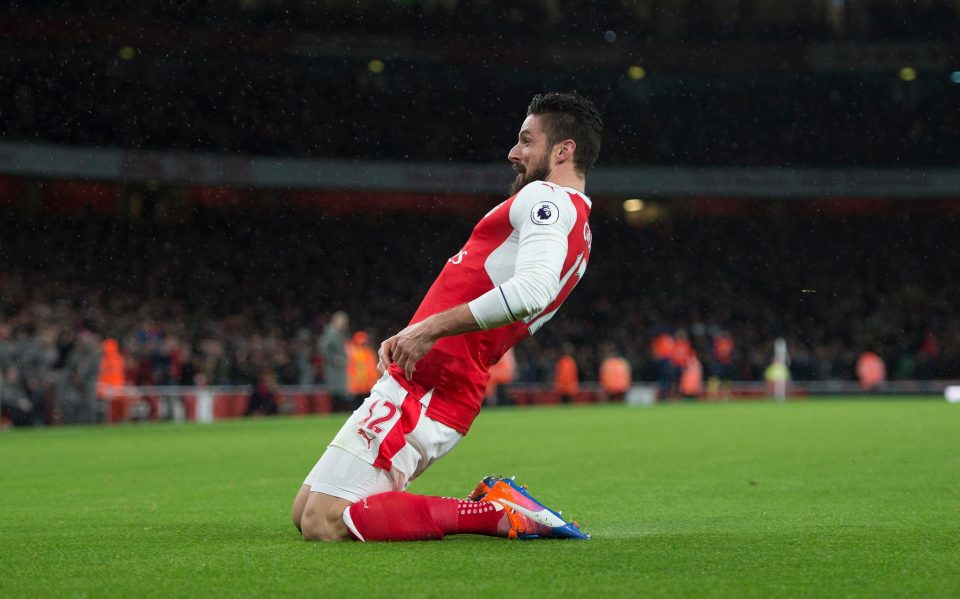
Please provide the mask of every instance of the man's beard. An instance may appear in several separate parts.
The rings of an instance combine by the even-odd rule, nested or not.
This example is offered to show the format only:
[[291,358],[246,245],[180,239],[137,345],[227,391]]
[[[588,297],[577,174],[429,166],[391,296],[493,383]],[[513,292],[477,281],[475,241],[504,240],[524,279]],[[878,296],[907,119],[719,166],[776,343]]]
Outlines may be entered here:
[[522,165],[516,164],[513,169],[519,173],[511,185],[509,194],[513,195],[517,193],[530,182],[538,180],[546,180],[550,177],[549,161],[546,155],[543,160],[530,171],[526,171]]

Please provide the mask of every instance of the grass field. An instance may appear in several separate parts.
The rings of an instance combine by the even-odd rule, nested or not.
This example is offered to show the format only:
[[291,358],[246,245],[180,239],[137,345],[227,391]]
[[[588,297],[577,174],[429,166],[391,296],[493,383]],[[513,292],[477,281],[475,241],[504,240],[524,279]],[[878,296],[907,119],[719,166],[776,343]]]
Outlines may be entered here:
[[578,520],[595,538],[589,542],[512,541],[458,535],[441,542],[308,544],[300,540],[289,520],[289,504],[301,481],[342,421],[341,417],[233,421],[206,425],[135,425],[110,428],[66,428],[0,433],[0,596],[435,596],[821,596],[960,596],[960,407],[933,401],[850,401],[775,403],[686,404],[639,408],[617,406],[490,410],[484,413],[460,447],[410,486],[413,493],[465,496],[483,474],[517,474],[538,498]]

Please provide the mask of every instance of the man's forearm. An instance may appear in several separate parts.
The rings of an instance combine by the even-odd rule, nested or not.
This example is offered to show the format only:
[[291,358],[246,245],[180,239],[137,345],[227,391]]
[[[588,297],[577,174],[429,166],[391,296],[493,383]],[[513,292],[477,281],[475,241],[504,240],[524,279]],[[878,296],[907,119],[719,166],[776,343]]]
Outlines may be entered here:
[[436,314],[429,317],[422,322],[425,334],[434,339],[482,330],[477,322],[467,304],[465,303],[448,310]]

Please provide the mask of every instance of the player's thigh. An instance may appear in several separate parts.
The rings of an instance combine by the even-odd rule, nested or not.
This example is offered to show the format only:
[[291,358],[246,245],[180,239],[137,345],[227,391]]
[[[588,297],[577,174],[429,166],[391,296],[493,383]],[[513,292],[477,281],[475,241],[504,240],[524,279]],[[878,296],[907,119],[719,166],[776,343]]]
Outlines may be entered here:
[[402,468],[409,473],[408,480],[412,480],[418,477],[435,462],[452,451],[463,438],[462,434],[448,426],[426,416],[426,410],[424,406],[421,416],[414,429],[406,435],[406,445],[398,454],[395,460],[395,465]]
[[339,447],[330,445],[304,480],[304,485],[313,493],[322,493],[347,500],[353,503],[375,494],[390,491],[402,490],[402,481],[398,481],[391,473],[374,466],[367,460]]

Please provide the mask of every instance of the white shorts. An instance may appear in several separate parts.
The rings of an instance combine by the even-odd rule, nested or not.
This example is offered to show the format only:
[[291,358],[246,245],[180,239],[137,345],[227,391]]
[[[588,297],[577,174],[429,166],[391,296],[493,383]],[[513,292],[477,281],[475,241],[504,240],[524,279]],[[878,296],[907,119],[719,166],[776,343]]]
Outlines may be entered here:
[[431,392],[418,401],[388,374],[384,374],[373,388],[370,396],[347,420],[304,481],[315,492],[321,492],[353,501],[358,501],[376,493],[402,490],[434,462],[451,451],[463,437],[461,433],[426,416]]

